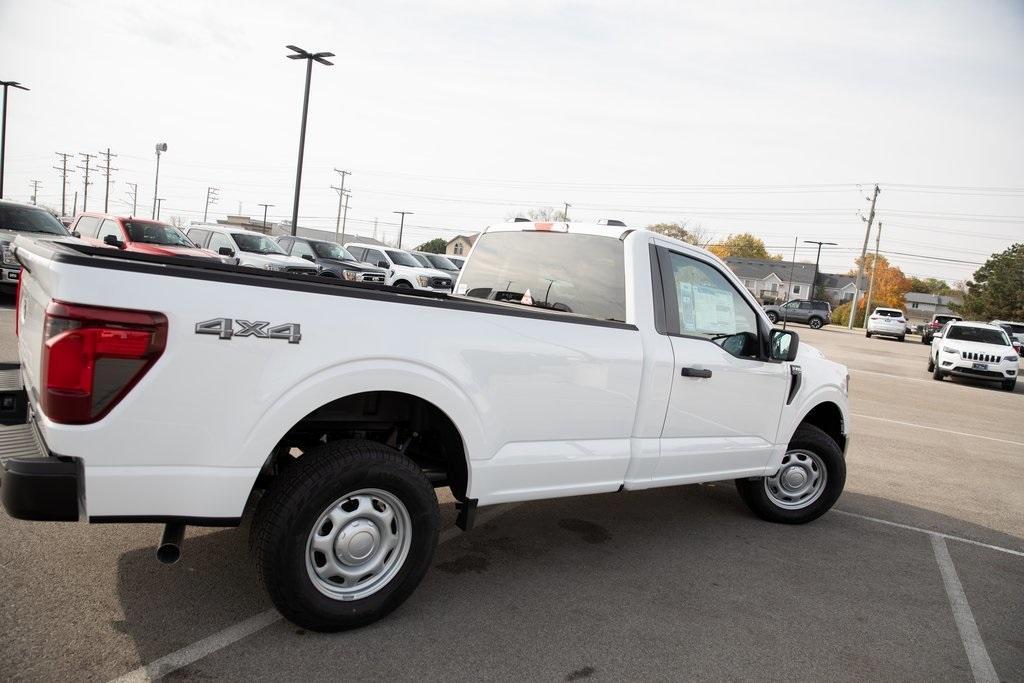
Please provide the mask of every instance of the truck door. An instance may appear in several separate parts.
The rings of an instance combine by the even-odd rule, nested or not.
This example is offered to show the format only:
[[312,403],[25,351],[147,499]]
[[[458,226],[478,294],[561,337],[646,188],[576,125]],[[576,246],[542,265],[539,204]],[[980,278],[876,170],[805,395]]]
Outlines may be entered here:
[[665,313],[662,332],[670,337],[674,358],[674,371],[660,448],[660,454],[654,480],[666,484],[718,478],[724,479],[762,474],[774,447],[781,412],[791,377],[788,365],[765,358],[765,335],[769,332],[752,305],[715,262],[659,245],[652,265],[661,281]]

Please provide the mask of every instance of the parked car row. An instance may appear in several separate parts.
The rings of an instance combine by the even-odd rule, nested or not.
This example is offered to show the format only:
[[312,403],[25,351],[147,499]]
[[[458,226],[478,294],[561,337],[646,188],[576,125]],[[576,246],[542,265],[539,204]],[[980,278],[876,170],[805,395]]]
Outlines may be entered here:
[[1001,325],[955,320],[946,323],[942,329],[934,333],[928,363],[928,370],[935,380],[941,381],[948,376],[957,376],[999,382],[1003,390],[1014,391],[1020,366],[1019,351],[1014,347],[1008,334]]

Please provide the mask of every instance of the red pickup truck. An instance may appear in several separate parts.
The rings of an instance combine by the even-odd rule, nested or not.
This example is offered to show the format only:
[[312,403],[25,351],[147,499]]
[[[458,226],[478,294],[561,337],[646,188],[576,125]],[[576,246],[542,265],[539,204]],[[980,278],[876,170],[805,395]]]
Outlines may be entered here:
[[165,256],[185,256],[220,259],[219,255],[211,251],[197,247],[184,233],[174,226],[157,221],[98,213],[82,213],[76,216],[70,228],[72,234],[93,245],[112,247],[129,251]]

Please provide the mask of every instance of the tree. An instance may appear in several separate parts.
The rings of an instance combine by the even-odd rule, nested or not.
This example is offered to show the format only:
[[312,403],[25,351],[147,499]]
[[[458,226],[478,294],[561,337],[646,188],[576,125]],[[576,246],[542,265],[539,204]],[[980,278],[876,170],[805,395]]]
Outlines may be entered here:
[[[879,256],[877,269],[874,274],[874,284],[872,289],[871,304],[872,309],[879,307],[903,308],[905,294],[911,290],[910,286],[911,280],[906,277],[900,268],[891,265],[884,256]],[[867,254],[864,259],[864,284],[865,288],[858,300],[857,312],[854,321],[854,327],[863,327],[867,302],[867,289],[875,264],[875,254]],[[841,326],[848,323],[851,305],[847,302],[834,309],[832,317],[834,323]],[[860,257],[854,261],[857,266],[850,271],[849,275],[856,276],[861,261]]]
[[647,229],[661,234],[705,249],[712,239],[708,231],[699,225],[694,226],[690,226],[684,221],[679,222],[665,223],[660,223],[649,225]]
[[182,216],[176,216],[171,217],[169,221],[171,225],[180,229],[184,230],[188,223],[188,219]]
[[910,288],[909,291],[913,292],[926,293],[947,296],[955,293],[954,288],[949,285],[946,281],[936,278],[927,278],[909,277]]
[[557,209],[553,207],[538,207],[524,211],[518,211],[507,215],[506,217],[509,221],[515,218],[527,218],[531,221],[540,222],[562,222],[566,221],[566,215],[564,209]]
[[1020,320],[1024,319],[1024,243],[1016,243],[1002,252],[992,255],[974,274],[971,280],[967,280],[962,305],[951,307],[965,318],[985,321],[993,319]]
[[720,258],[725,259],[731,257],[771,260],[783,260],[781,255],[769,254],[763,240],[749,233],[742,233],[735,235],[731,234],[724,240],[719,243],[710,245],[709,250]]
[[442,238],[436,238],[425,242],[416,247],[415,250],[424,252],[440,254],[444,254],[447,247],[447,241]]

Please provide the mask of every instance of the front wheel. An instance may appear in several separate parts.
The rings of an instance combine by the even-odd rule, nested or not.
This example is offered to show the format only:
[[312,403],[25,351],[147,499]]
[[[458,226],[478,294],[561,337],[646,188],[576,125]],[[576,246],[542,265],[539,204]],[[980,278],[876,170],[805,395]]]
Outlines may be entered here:
[[769,310],[766,314],[771,323],[773,324],[777,323],[778,319],[779,319],[778,315],[774,312]]
[[937,364],[933,364],[932,373],[933,379],[938,381],[942,381],[944,379],[945,375],[940,369]]
[[1003,390],[1013,392],[1015,389],[1016,382],[1016,378],[1008,380],[1001,381],[1001,387]]
[[831,508],[842,493],[845,484],[846,466],[842,452],[834,440],[820,429],[811,425],[801,425],[793,436],[778,472],[771,476],[735,480],[740,497],[756,515],[768,521],[780,523],[799,524],[815,520]]
[[281,473],[260,502],[252,526],[251,545],[258,573],[276,608],[293,623],[311,630],[331,632],[370,624],[394,610],[413,592],[430,566],[438,537],[439,513],[434,490],[417,465],[393,450],[371,441],[333,441],[305,453]]
[[399,281],[394,284],[395,288],[412,289],[413,285],[408,282],[404,281]]
[[823,319],[816,317],[811,317],[808,322],[809,327],[813,329],[820,329],[823,325]]
[[901,341],[901,343],[905,341],[905,335],[902,335],[897,338],[900,343]]
[[934,359],[930,355],[929,358],[927,372],[934,372],[935,368],[935,363]]

